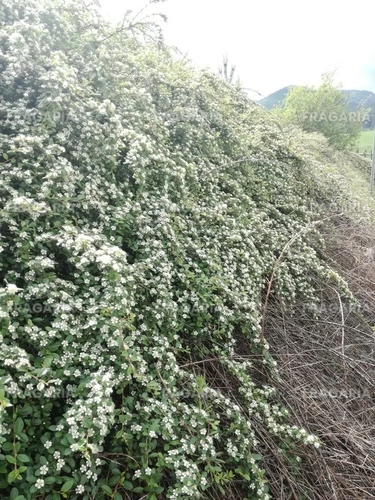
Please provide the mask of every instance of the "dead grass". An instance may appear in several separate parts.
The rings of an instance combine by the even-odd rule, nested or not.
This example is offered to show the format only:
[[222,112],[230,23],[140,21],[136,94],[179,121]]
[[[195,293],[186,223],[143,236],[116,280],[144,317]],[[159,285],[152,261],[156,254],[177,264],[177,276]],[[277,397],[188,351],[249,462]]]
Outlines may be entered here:
[[356,499],[367,500],[375,497],[375,335],[372,327],[375,323],[375,257],[371,250],[375,245],[375,233],[372,227],[359,226],[342,217],[337,217],[326,229],[325,240],[327,257],[346,280],[362,306],[362,311],[348,304],[329,283],[319,283],[321,291],[321,304],[315,314],[309,304],[299,304],[292,310],[283,311],[283,307],[276,301],[269,304],[266,321],[265,334],[272,347],[272,353],[277,361],[281,379],[277,384],[278,393],[285,406],[289,409],[296,424],[319,436],[325,445],[319,450],[304,447],[299,450],[302,465],[298,468],[279,453],[276,446],[266,433],[259,430],[263,438],[265,453],[264,462],[274,498],[281,499],[341,500]]

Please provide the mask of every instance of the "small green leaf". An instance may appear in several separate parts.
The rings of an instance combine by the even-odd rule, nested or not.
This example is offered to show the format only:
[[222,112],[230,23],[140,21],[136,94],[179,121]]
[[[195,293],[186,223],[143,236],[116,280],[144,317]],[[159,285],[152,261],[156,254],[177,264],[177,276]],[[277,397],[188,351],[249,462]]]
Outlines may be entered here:
[[109,479],[108,483],[111,487],[115,486],[120,482],[121,476],[116,475]]
[[128,490],[132,490],[133,488],[133,487],[132,483],[128,481],[124,481],[123,486],[124,488]]
[[22,419],[21,418],[17,418],[15,422],[14,427],[15,432],[17,435],[21,433],[24,427],[24,423]]
[[21,441],[25,442],[29,442],[27,441],[29,440],[27,435],[25,433],[21,432],[22,433],[19,433],[18,437],[19,437]]
[[112,496],[113,493],[111,488],[107,485],[102,485],[101,487],[104,492],[109,495]]
[[137,487],[133,489],[133,492],[138,493],[142,493],[144,490],[144,488],[142,487]]
[[16,479],[17,475],[17,471],[13,471],[8,474],[7,479],[8,483],[10,484]]
[[67,480],[69,481],[65,482],[61,489],[62,492],[65,492],[71,489],[74,483],[74,481],[72,480]]
[[53,356],[49,355],[45,357],[43,361],[43,366],[44,368],[48,368],[50,367],[53,360],[54,359]]
[[19,494],[18,489],[14,487],[14,489],[13,487],[10,493],[10,500],[14,500],[18,495],[19,497]]
[[19,454],[18,453],[17,458],[20,462],[29,462],[30,460],[28,456],[24,454]]

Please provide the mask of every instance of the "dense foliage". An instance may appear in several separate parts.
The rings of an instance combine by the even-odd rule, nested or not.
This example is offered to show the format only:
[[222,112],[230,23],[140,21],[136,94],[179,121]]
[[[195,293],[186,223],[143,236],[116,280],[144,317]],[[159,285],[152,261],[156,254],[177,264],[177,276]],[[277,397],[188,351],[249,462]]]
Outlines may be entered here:
[[364,122],[371,120],[367,109],[363,106],[358,106],[357,110],[349,110],[345,97],[339,87],[334,83],[334,74],[328,73],[323,75],[321,83],[318,88],[299,86],[290,87],[283,104],[276,111],[284,123],[298,126],[308,132],[319,132],[329,139],[329,144],[339,149],[346,149],[354,146],[358,140]]
[[[289,423],[287,411],[278,405],[274,389],[257,380],[250,360],[240,356],[243,342],[261,360],[265,370],[278,375],[262,331],[262,302],[269,278],[278,262],[273,291],[286,305],[299,298],[315,301],[314,278],[338,279],[317,254],[319,243],[306,202],[310,186],[304,164],[290,152],[278,126],[240,92],[212,74],[194,71],[160,43],[143,42],[133,33],[106,25],[95,10],[73,0],[3,0],[0,9],[0,223],[1,227],[0,358],[0,490],[10,499],[109,498],[205,498],[224,494],[233,481],[241,485],[244,499],[269,499],[256,429],[260,425],[292,455],[294,442],[320,446],[315,437]],[[237,389],[236,400],[217,386],[204,367],[207,358],[214,359]],[[288,252],[281,252],[294,236]]]

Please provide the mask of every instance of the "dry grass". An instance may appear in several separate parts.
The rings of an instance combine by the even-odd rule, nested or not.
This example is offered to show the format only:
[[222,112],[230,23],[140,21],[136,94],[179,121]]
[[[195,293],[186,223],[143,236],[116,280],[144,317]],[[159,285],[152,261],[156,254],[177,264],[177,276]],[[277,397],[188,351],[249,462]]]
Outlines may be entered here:
[[[288,409],[293,423],[318,436],[324,444],[320,449],[300,445],[297,450],[286,452],[288,444],[274,438],[260,422],[253,422],[262,446],[263,463],[273,498],[280,500],[375,500],[375,336],[372,326],[375,322],[375,231],[371,225],[358,224],[338,214],[325,227],[326,257],[346,280],[363,309],[349,304],[330,283],[317,282],[322,298],[315,314],[311,304],[298,303],[293,309],[285,307],[274,298],[270,299],[266,311],[264,334],[271,347],[271,353],[278,363],[279,379],[271,378],[261,362],[261,356],[255,356],[246,340],[238,334],[237,354],[240,358],[252,360],[254,368],[253,376],[260,383],[264,383],[277,387],[278,400]],[[246,415],[247,409],[238,392],[238,382],[223,367],[219,359],[212,358],[192,366],[196,375],[203,375],[209,384],[237,401]],[[225,498],[233,500],[244,498],[247,494],[241,490],[241,484],[232,484]],[[300,458],[299,464],[293,458],[296,452]],[[220,493],[211,498],[224,498]]]
[[341,500],[356,499],[367,500],[375,497],[375,335],[372,327],[375,323],[375,252],[375,233],[372,227],[357,226],[343,217],[336,217],[325,234],[327,255],[346,280],[363,307],[362,312],[350,306],[329,283],[320,283],[321,295],[321,308],[315,317],[309,304],[300,304],[292,311],[284,311],[281,305],[274,301],[268,308],[266,321],[265,334],[272,347],[272,353],[278,363],[281,379],[277,384],[278,392],[285,406],[289,409],[296,424],[319,436],[325,445],[319,450],[304,447],[299,450],[302,465],[298,468],[282,455],[273,441],[264,431],[259,430],[262,434],[265,451],[265,465],[274,499],[330,499]]
[[[247,341],[238,334],[237,356],[252,360],[254,368],[253,376],[257,381],[277,388],[278,399],[289,411],[293,423],[318,436],[324,445],[318,449],[302,445],[288,453],[289,444],[274,438],[260,422],[253,422],[262,446],[263,463],[272,496],[275,500],[375,500],[375,329],[375,200],[369,196],[369,162],[353,153],[340,153],[328,147],[323,137],[299,133],[291,139],[293,148],[310,169],[312,182],[311,198],[318,200],[321,193],[326,193],[321,202],[313,207],[320,212],[319,219],[325,219],[324,226],[320,226],[325,244],[325,258],[346,281],[361,307],[349,305],[332,283],[315,282],[320,292],[320,303],[315,313],[312,304],[299,303],[291,309],[278,302],[273,293],[265,293],[263,333],[271,347],[271,355],[277,360],[280,379],[276,380],[264,369],[261,358],[254,355]],[[227,373],[218,360],[207,360],[193,368],[197,375],[202,374],[211,386],[221,390],[241,405],[237,381]],[[234,500],[246,497],[239,484],[232,484],[225,497]],[[300,462],[292,458],[297,452]],[[211,498],[225,498],[220,494]],[[246,414],[246,404],[241,404]]]

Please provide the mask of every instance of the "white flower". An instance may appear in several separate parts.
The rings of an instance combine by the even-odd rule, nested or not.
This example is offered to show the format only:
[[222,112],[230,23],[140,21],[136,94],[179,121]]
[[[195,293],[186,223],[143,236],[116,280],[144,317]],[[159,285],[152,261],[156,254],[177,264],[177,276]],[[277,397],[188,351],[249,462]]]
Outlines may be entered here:
[[96,261],[105,265],[109,265],[112,261],[112,257],[106,254],[102,254],[102,255],[97,256]]
[[44,480],[39,478],[36,482],[35,485],[36,488],[39,489],[44,487]]
[[41,475],[46,475],[48,471],[48,467],[46,465],[42,465],[39,471]]
[[79,485],[75,488],[77,489],[75,490],[77,494],[82,494],[85,490],[85,489],[83,485]]
[[65,461],[63,459],[59,459],[57,462],[56,466],[57,470],[61,470],[61,468],[65,465]]
[[14,295],[19,291],[23,290],[22,289],[17,287],[15,284],[8,284],[6,288],[6,290],[9,294]]

